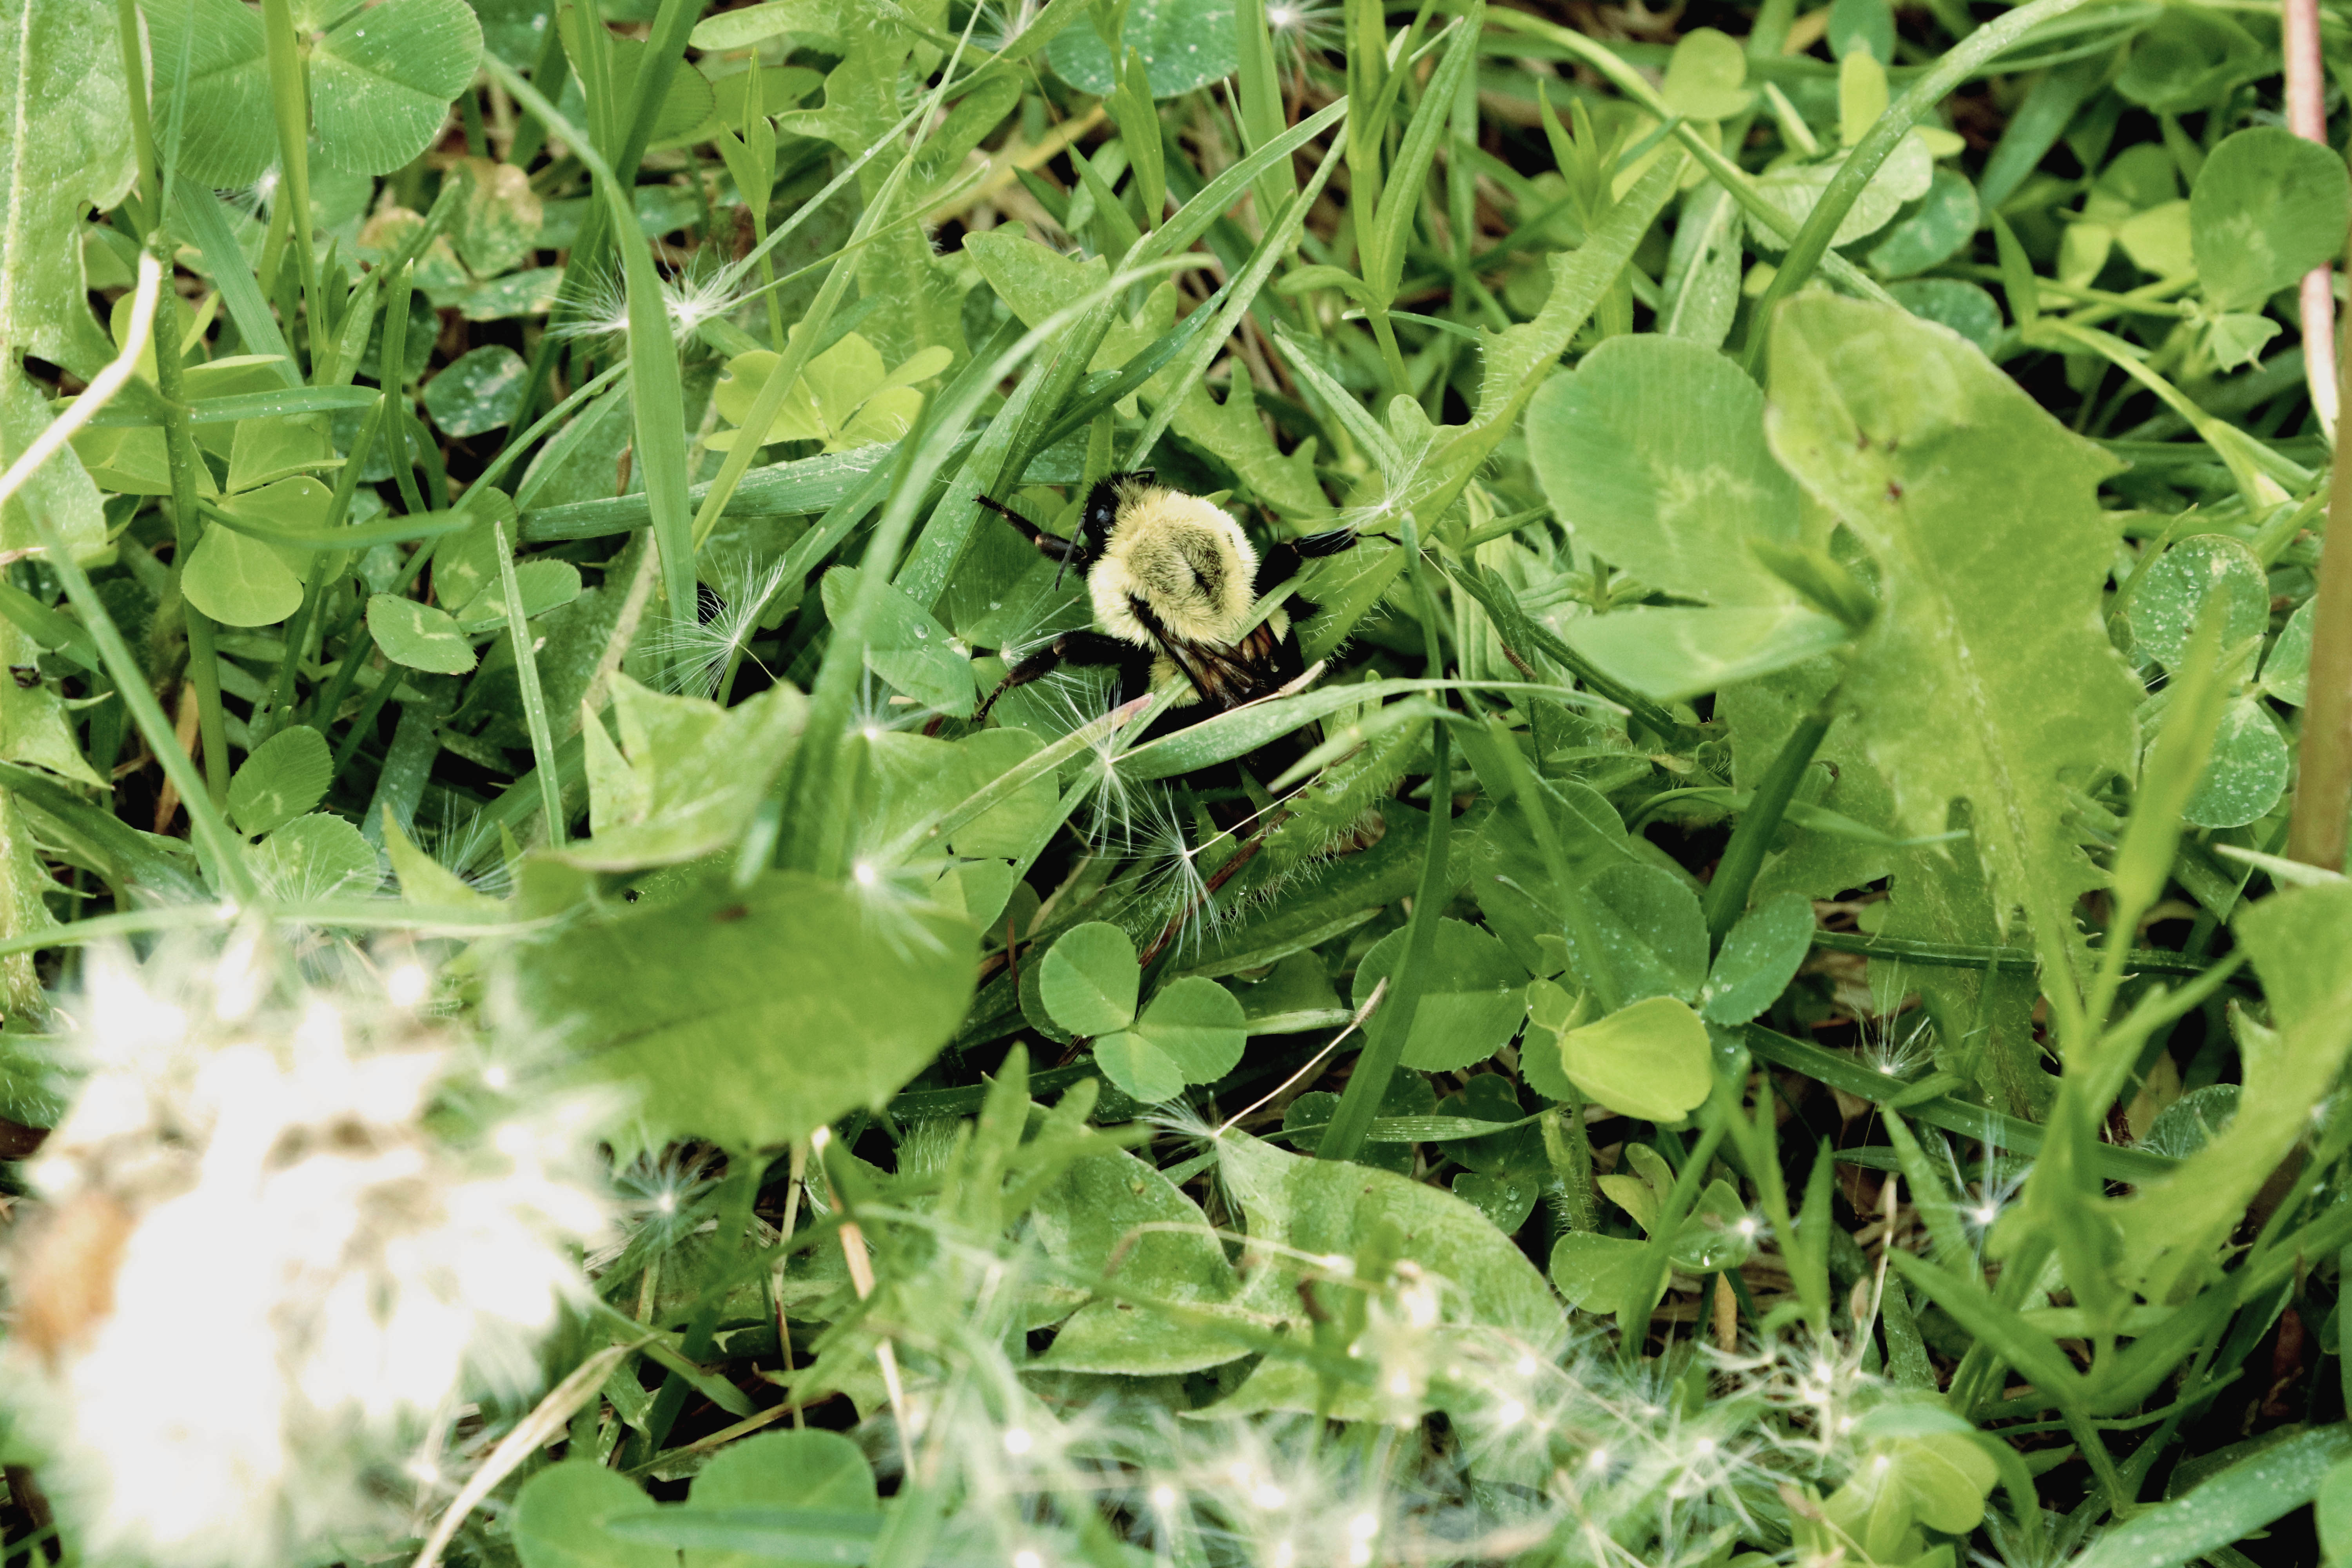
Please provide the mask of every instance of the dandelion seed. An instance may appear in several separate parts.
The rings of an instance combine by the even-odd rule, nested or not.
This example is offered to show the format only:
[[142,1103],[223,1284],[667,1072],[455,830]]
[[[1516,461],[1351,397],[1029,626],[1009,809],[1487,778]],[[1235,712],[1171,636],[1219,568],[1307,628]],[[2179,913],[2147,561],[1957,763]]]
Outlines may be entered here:
[[1496,1415],[1496,1425],[1507,1428],[1517,1425],[1527,1417],[1527,1406],[1516,1398],[1506,1398],[1497,1407]]
[[[730,313],[741,300],[736,290],[739,280],[724,269],[713,269],[698,253],[686,269],[661,279],[662,302],[674,342],[682,346],[694,337],[703,324]],[[627,338],[632,327],[626,279],[615,266],[583,281],[574,291],[569,279],[565,281],[574,307],[564,322],[554,329],[557,336],[573,339]]]
[[1034,1550],[1024,1548],[1014,1552],[1012,1556],[1013,1568],[1043,1568],[1043,1557]]
[[1003,1434],[1002,1442],[1004,1450],[1010,1455],[1017,1457],[1028,1454],[1034,1446],[1034,1439],[1026,1429],[1019,1427],[1010,1427]]
[[1178,1501],[1178,1493],[1174,1488],[1163,1483],[1153,1488],[1150,1495],[1153,1508],[1163,1514],[1172,1512]]
[[501,1066],[493,1066],[485,1069],[482,1075],[482,1080],[487,1087],[494,1090],[503,1090],[509,1086],[510,1076],[507,1068]]
[[1259,1508],[1269,1511],[1284,1508],[1288,1502],[1288,1494],[1281,1488],[1269,1481],[1255,1488],[1251,1494],[1253,1502]]
[[1296,1549],[1291,1542],[1285,1540],[1277,1543],[1272,1557],[1273,1568],[1293,1568],[1297,1556]]
[[879,880],[879,875],[876,867],[870,862],[861,860],[856,864],[853,869],[853,877],[859,887],[869,889],[874,888]]
[[386,977],[385,985],[387,997],[399,1006],[414,1006],[425,1000],[430,990],[430,977],[423,966],[415,963],[406,963],[394,967]]
[[1338,47],[1341,35],[1338,9],[1300,0],[1276,0],[1264,11],[1269,39],[1286,69],[1297,70],[1308,58]]
[[1533,1356],[1523,1355],[1515,1363],[1513,1370],[1520,1377],[1532,1377],[1539,1370],[1539,1364]]

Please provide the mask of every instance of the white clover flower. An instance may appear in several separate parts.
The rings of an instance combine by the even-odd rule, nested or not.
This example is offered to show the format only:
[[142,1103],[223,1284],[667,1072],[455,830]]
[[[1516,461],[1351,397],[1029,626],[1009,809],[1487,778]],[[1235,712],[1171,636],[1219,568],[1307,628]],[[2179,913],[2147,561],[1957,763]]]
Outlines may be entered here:
[[474,1389],[517,1394],[537,1380],[536,1343],[581,1282],[572,1248],[605,1228],[606,1207],[583,1179],[586,1128],[494,1119],[478,1139],[445,1131],[463,1116],[425,1116],[459,1058],[383,994],[293,986],[294,1005],[272,1005],[278,987],[258,947],[233,934],[207,974],[174,956],[141,967],[118,955],[93,960],[76,1036],[91,1074],[30,1173],[50,1211],[10,1262],[20,1321],[0,1367],[23,1430],[49,1448],[41,1468],[85,1555],[189,1568],[281,1560],[331,1533],[399,1524],[372,1500]]

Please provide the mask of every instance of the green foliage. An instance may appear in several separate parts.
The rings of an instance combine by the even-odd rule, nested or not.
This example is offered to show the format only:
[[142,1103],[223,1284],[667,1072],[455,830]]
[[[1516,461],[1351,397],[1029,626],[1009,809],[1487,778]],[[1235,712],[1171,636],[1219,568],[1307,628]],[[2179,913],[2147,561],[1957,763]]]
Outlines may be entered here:
[[[462,1423],[400,1436],[479,1479],[439,1560],[552,1568],[790,1563],[2224,1563],[2352,1542],[2342,1384],[2352,906],[2322,829],[2352,815],[2325,562],[2330,451],[2298,289],[2342,252],[2351,184],[2261,18],[2189,6],[1770,5],[1589,35],[1527,10],[1182,0],[772,4],[17,0],[0,36],[0,468],[67,415],[91,417],[0,506],[0,1143],[57,1124],[75,1090],[52,1059],[103,936],[149,950],[229,909],[278,993],[366,969],[403,999],[352,1005],[346,1028],[459,1040],[429,1114],[455,1125],[493,1091],[550,1112],[630,1196],[555,1331],[485,1360]],[[1236,520],[1256,555],[1334,530],[1282,583],[1183,537],[1163,556],[1086,515],[1097,482],[1139,468]],[[1209,582],[1228,628],[1161,646],[1140,623]],[[105,1555],[77,1489],[56,1489],[62,1550]],[[154,330],[131,342],[142,255],[168,257]],[[210,955],[165,1010],[236,1000]],[[1270,677],[1230,710],[1186,670]],[[287,1539],[289,1561],[389,1546]]]

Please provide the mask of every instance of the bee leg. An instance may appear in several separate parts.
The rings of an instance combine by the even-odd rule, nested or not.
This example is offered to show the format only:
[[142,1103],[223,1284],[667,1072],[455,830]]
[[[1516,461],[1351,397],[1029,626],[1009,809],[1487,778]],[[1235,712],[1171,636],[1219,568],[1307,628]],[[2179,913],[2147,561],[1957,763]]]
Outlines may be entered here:
[[[1343,528],[1276,542],[1268,549],[1261,562],[1254,590],[1260,596],[1298,574],[1307,560],[1326,558],[1352,547],[1358,542],[1355,531]],[[1313,610],[1294,608],[1293,619],[1302,619]]]
[[1097,632],[1081,630],[1066,633],[1013,665],[972,716],[971,722],[976,725],[984,721],[997,700],[1009,689],[1043,679],[1065,663],[1084,667],[1127,666],[1139,658],[1139,650],[1126,643]]
[[1076,564],[1084,567],[1092,562],[1083,537],[1066,540],[1044,531],[1013,509],[985,495],[974,497],[978,504],[999,514],[1019,531],[1045,558],[1066,564]]

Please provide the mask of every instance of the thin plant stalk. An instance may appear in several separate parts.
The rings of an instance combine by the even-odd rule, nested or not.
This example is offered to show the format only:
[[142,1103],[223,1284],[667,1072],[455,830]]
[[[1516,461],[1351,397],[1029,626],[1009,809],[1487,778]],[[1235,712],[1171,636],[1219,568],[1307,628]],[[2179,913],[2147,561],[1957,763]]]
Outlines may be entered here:
[[289,0],[262,0],[262,17],[274,123],[279,152],[280,175],[279,201],[288,205],[288,237],[294,248],[307,310],[310,355],[314,364],[320,356],[326,321],[318,261],[312,242],[310,195],[307,162],[308,120],[303,68]]
[[[285,649],[273,685],[268,711],[274,716],[286,715],[292,708],[296,675],[327,584],[331,552],[318,552],[305,584],[304,601],[288,629]],[[330,531],[343,526],[361,473],[371,455],[384,419],[385,405],[381,398],[367,413],[338,479],[322,528]]]
[[559,849],[565,842],[565,825],[555,750],[534,649],[522,604],[512,553],[502,521],[493,521],[492,532],[527,730],[530,739],[541,793],[549,841]]
[[[197,476],[203,462],[194,444],[189,413],[182,394],[182,363],[178,334],[168,312],[159,310],[151,329],[163,415],[175,528],[175,545],[172,573],[176,586],[206,527],[199,509]],[[197,693],[200,742],[208,798],[215,807],[226,800],[229,780],[228,753],[213,621],[183,595],[183,611],[189,648],[189,675]],[[176,739],[170,739],[166,750],[177,751]]]
[[[2283,0],[2282,22],[2288,127],[2296,135],[2324,147],[2327,145],[2324,73],[2317,0]],[[2338,408],[2335,355],[2332,268],[2325,261],[2302,278],[2298,298],[2301,337],[2305,357],[2305,380],[2320,431],[2333,442]]]
[[[1442,910],[1450,884],[1446,867],[1452,829],[1450,725],[1441,722],[1431,727],[1432,793],[1423,864],[1403,953],[1391,975],[1394,995],[1374,1019],[1365,1045],[1316,1152],[1320,1159],[1350,1160],[1360,1151],[1388,1086],[1401,1062],[1434,959],[1434,948]],[[1443,653],[1438,640],[1436,599],[1420,559],[1420,539],[1410,514],[1404,521],[1404,542],[1423,621],[1424,650],[1432,679],[1443,677]]]
[[[2288,858],[2331,871],[2342,871],[2346,859],[2348,818],[2352,818],[2352,548],[2323,549],[2314,599],[2308,693],[2300,743],[2299,768],[2286,850]],[[2328,536],[2339,546],[2352,538],[2352,465],[2338,449],[2329,479]],[[2339,394],[2352,354],[2338,353]]]
[[185,805],[194,837],[210,858],[221,888],[240,905],[257,901],[260,893],[243,855],[243,849],[192,761],[178,745],[174,728],[88,577],[44,513],[35,517],[47,548],[47,560],[84,623],[133,721]]
[[627,302],[630,352],[628,374],[636,433],[636,450],[671,617],[681,625],[692,622],[696,584],[690,520],[686,510],[688,481],[685,434],[678,416],[684,403],[677,350],[671,338],[667,300],[647,245],[639,232],[628,193],[611,166],[565,118],[515,71],[493,56],[484,56],[484,66],[517,100],[563,136],[590,168],[618,236],[629,237],[620,245]]
[[1835,689],[1798,721],[1758,787],[1748,810],[1742,814],[1707,889],[1704,907],[1711,943],[1717,948],[1741,915],[1766,854],[1805,773],[1832,722]]
[[159,200],[158,174],[146,87],[146,72],[135,0],[117,0],[116,12],[118,41],[122,59],[138,174],[132,195],[137,204],[131,210],[144,235],[160,215],[160,207],[142,211],[146,204]]

